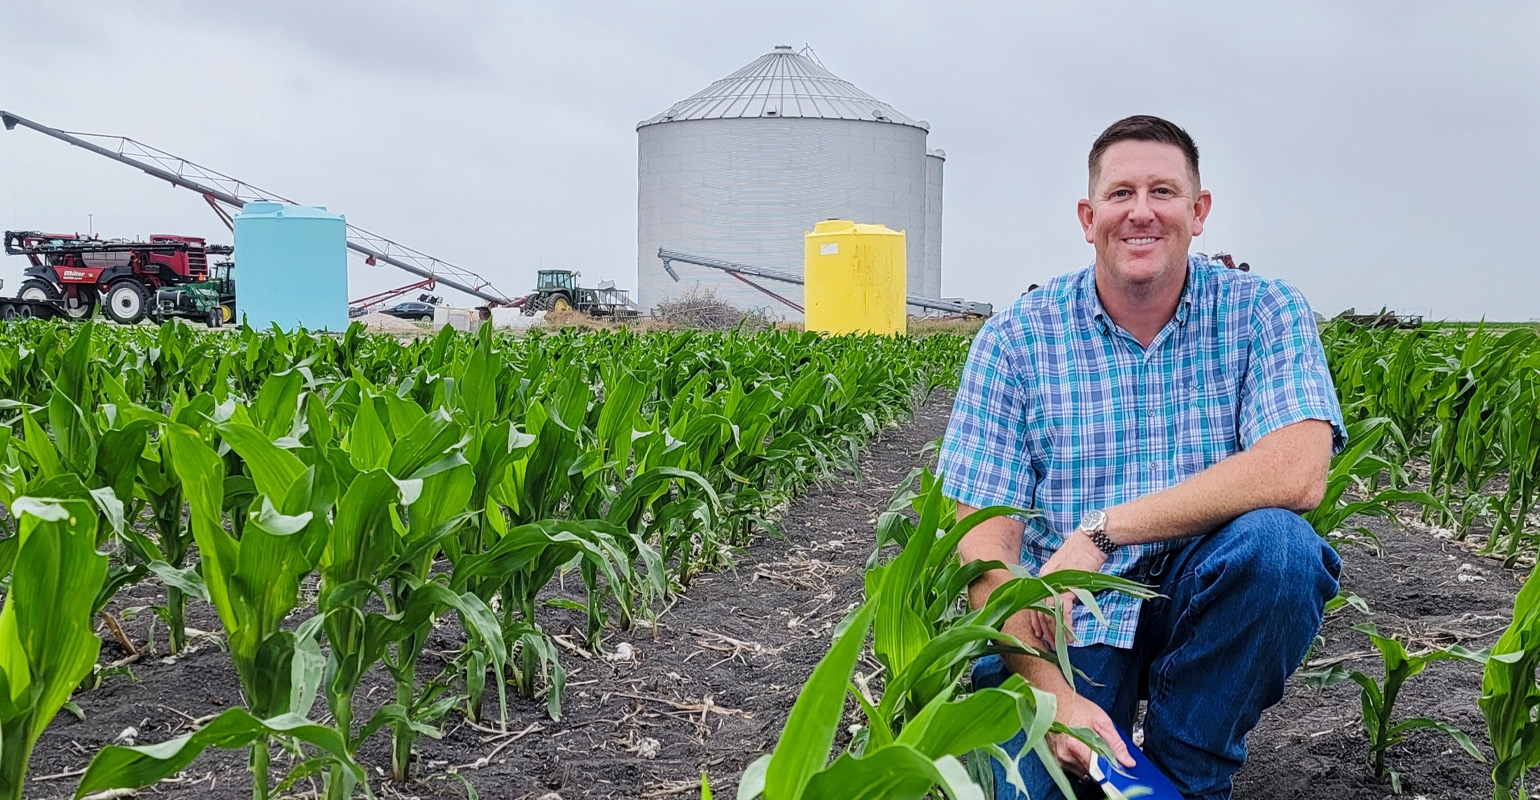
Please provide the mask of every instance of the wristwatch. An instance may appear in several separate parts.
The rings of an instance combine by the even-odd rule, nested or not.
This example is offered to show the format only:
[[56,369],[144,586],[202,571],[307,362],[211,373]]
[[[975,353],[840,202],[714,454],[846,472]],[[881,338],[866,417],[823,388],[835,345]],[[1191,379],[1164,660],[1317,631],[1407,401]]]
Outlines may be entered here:
[[1078,526],[1104,554],[1110,555],[1116,552],[1121,546],[1110,539],[1105,532],[1107,519],[1106,512],[1098,509],[1085,512]]

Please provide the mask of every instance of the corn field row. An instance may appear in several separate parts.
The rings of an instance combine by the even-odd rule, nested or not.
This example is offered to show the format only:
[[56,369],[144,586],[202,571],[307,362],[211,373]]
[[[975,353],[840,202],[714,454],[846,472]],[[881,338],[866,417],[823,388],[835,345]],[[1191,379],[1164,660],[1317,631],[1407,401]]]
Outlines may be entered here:
[[[1462,541],[1479,525],[1490,531],[1482,551],[1503,554],[1511,564],[1524,548],[1534,549],[1535,533],[1525,531],[1525,521],[1540,497],[1540,340],[1533,326],[1499,330],[1480,327],[1408,331],[1364,329],[1339,324],[1323,332],[1323,341],[1346,417],[1374,434],[1376,455],[1384,459],[1393,484],[1402,483],[1423,469],[1431,495],[1425,516],[1452,527]],[[1371,469],[1358,469],[1359,477],[1367,477]]]
[[[340,799],[371,791],[357,752],[375,734],[392,737],[392,776],[406,778],[413,742],[457,709],[473,721],[506,715],[507,690],[545,699],[550,716],[559,717],[565,675],[555,645],[536,620],[537,598],[557,574],[576,574],[585,588],[586,647],[602,652],[606,631],[635,626],[701,570],[723,567],[756,527],[770,529],[787,500],[834,470],[853,468],[864,441],[910,414],[917,396],[957,380],[968,342],[959,336],[828,338],[796,332],[534,334],[517,339],[446,332],[430,340],[405,342],[352,329],[340,337],[248,331],[221,337],[170,324],[153,331],[33,322],[0,328],[0,502],[9,513],[0,519],[0,799],[21,798],[29,753],[47,725],[96,666],[101,643],[93,623],[123,587],[152,577],[160,583],[173,653],[186,646],[185,608],[194,598],[215,608],[244,699],[191,733],[152,746],[107,746],[89,763],[75,795],[151,785],[182,770],[208,747],[249,748],[254,798],[272,791],[272,745],[301,753],[300,770],[324,776],[324,795]],[[458,619],[465,643],[449,668],[426,675],[422,655],[435,620]],[[396,698],[366,719],[356,719],[354,694],[365,672],[382,665],[396,684]],[[318,695],[330,713],[329,725],[308,717]]]

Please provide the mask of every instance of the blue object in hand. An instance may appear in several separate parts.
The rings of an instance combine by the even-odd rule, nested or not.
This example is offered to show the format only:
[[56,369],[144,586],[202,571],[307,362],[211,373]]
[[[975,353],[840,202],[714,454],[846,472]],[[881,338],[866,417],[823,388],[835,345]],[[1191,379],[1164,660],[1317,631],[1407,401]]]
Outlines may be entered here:
[[1113,800],[1124,798],[1147,800],[1184,800],[1183,796],[1170,781],[1132,742],[1130,738],[1125,737],[1128,749],[1136,764],[1131,768],[1124,768],[1093,752],[1090,768],[1090,775],[1099,785],[1107,797]]

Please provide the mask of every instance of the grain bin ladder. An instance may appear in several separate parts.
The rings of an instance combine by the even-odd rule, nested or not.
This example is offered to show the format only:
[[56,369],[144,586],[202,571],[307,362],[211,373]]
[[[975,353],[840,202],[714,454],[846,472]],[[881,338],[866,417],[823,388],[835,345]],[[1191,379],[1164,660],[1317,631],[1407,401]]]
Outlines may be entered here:
[[[67,132],[0,110],[0,119],[6,130],[13,130],[19,125],[136,168],[179,187],[198,192],[227,226],[233,229],[232,216],[226,207],[238,210],[251,201],[273,201],[296,205],[294,201],[126,137]],[[369,266],[382,262],[497,305],[508,305],[512,300],[475,273],[349,224],[347,228],[347,248],[363,256]],[[99,140],[110,146],[103,146],[87,139]]]
[[[751,276],[801,285],[805,283],[804,277],[790,272],[736,263],[713,258],[660,248],[658,255],[666,271],[677,283],[680,279],[670,262],[676,261],[721,270],[800,312],[805,312],[802,307],[744,277]],[[992,304],[968,301],[957,302],[907,295],[905,302],[909,305],[963,315],[989,317],[992,313]]]

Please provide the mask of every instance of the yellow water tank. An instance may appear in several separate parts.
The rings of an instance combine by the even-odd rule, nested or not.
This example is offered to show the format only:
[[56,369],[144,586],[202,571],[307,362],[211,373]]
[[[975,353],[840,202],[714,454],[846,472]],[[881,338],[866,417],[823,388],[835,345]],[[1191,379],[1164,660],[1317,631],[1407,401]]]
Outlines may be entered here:
[[806,235],[805,262],[805,326],[809,330],[832,334],[855,333],[900,334],[906,331],[906,237],[904,231],[894,231],[881,224],[859,224],[846,220],[831,220],[817,223],[813,231]]

